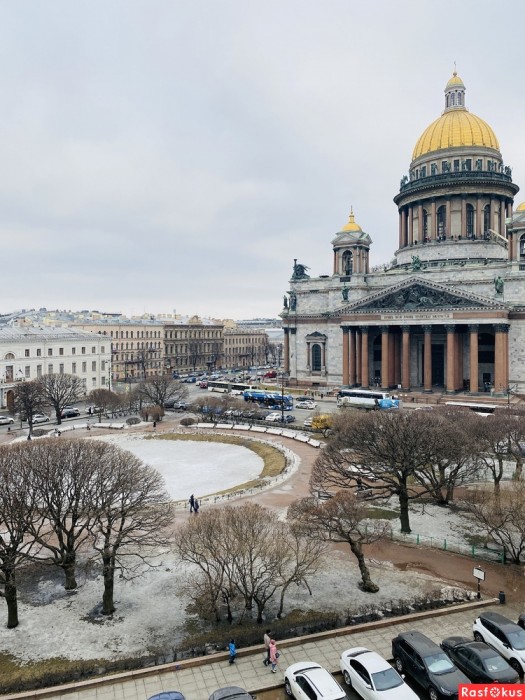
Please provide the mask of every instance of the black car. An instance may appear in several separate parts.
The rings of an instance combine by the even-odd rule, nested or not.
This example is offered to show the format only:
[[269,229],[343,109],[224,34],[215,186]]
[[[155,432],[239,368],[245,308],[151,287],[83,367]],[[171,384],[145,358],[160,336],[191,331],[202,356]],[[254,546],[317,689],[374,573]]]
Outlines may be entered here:
[[71,407],[67,407],[62,410],[61,414],[61,418],[64,419],[76,417],[80,416],[80,409]]
[[455,665],[469,677],[472,682],[477,683],[519,683],[519,675],[501,656],[485,643],[473,641],[467,637],[457,636],[452,636],[443,640],[440,646]]
[[400,634],[392,640],[392,652],[396,669],[400,673],[406,673],[427,691],[431,700],[443,700],[451,698],[458,700],[458,685],[471,683],[468,677],[456,667],[440,647],[427,637],[418,631],[408,631]]
[[216,690],[209,696],[209,700],[253,700],[254,697],[241,687],[235,686],[230,686],[222,688]]

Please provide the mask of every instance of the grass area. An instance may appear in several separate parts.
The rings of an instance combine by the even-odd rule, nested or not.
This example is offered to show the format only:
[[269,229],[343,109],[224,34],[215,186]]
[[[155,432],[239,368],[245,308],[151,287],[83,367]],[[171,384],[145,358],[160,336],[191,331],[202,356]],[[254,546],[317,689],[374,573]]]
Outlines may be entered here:
[[371,507],[367,509],[367,517],[370,519],[376,519],[393,520],[399,518],[399,512],[393,511],[395,510],[379,507]]
[[259,486],[262,479],[272,478],[282,473],[286,466],[286,458],[283,452],[270,444],[260,441],[247,439],[239,436],[216,434],[212,435],[184,434],[168,433],[170,434],[154,435],[148,436],[148,439],[200,442],[217,443],[230,444],[246,448],[257,454],[263,461],[263,469],[258,478],[235,486],[231,488],[222,491],[214,492],[214,495],[224,495],[224,494],[252,488]]

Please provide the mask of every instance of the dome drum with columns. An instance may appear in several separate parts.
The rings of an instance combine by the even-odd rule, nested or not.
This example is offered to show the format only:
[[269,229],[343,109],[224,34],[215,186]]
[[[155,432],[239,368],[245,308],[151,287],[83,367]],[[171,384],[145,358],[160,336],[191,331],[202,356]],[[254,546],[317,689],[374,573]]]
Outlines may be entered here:
[[414,149],[408,175],[401,180],[399,192],[394,199],[400,216],[394,262],[377,268],[370,268],[371,237],[356,222],[352,209],[348,222],[332,239],[333,259],[332,274],[290,281],[291,304],[282,313],[285,336],[284,364],[292,385],[328,387],[349,386],[396,388],[413,391],[478,394],[507,397],[511,389],[525,394],[525,203],[513,210],[513,199],[519,189],[512,181],[511,169],[503,163],[497,138],[489,125],[466,109],[464,83],[455,71],[445,89],[445,108],[441,116],[423,131]]

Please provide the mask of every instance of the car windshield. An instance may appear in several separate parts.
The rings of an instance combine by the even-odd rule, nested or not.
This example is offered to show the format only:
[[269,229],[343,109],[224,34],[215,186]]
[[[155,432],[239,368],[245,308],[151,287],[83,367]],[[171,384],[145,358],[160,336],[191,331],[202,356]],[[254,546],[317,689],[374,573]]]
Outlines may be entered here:
[[455,670],[455,667],[446,655],[442,652],[425,657],[425,662],[429,671],[436,674],[441,674],[448,673]]
[[374,685],[377,691],[384,691],[402,685],[404,681],[396,671],[392,668],[390,668],[372,675]]
[[488,672],[492,672],[503,671],[508,670],[508,664],[502,657],[498,655],[494,655],[493,657],[485,658],[484,663],[485,667]]
[[525,631],[518,628],[516,631],[506,632],[508,638],[511,645],[513,649],[520,650],[525,650]]

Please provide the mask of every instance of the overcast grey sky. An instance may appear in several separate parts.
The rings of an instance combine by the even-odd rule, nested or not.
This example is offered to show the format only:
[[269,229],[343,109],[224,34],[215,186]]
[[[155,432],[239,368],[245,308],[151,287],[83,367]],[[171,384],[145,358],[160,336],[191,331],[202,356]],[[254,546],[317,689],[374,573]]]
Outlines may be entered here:
[[2,243],[1,312],[23,307],[90,308],[128,313],[165,312],[236,318],[278,315],[296,257],[315,275],[332,273],[332,239],[346,222],[352,205],[359,225],[372,236],[371,265],[391,260],[398,238],[398,214],[393,201],[419,135],[443,111],[443,91],[456,63],[467,89],[467,107],[493,127],[515,182],[524,189],[515,202],[525,201],[525,93],[523,88],[525,4],[518,0],[369,0],[0,0],[0,232]]

